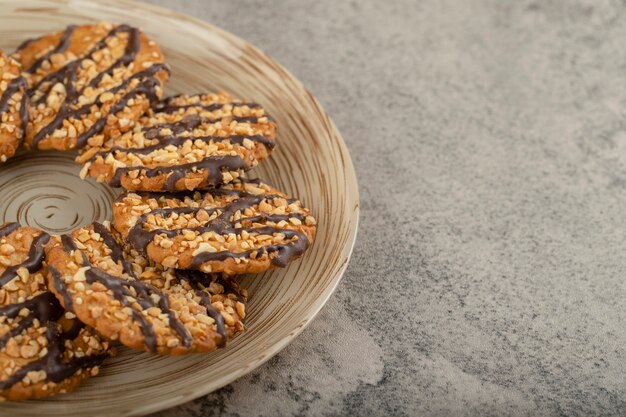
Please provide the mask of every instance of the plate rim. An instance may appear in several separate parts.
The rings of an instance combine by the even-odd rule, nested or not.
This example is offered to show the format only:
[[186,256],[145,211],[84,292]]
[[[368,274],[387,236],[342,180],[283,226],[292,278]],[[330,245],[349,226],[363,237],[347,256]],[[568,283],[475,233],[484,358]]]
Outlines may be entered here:
[[[346,209],[346,219],[349,223],[348,237],[341,250],[347,250],[347,256],[335,275],[313,305],[305,311],[306,318],[293,330],[277,342],[259,352],[258,359],[241,367],[229,374],[201,385],[191,386],[187,394],[156,398],[148,404],[142,404],[133,409],[118,415],[125,416],[132,416],[143,415],[165,410],[194,400],[222,388],[258,368],[284,349],[300,335],[316,317],[336,290],[343,276],[352,257],[357,237],[360,220],[360,195],[356,173],[350,152],[337,126],[318,100],[304,84],[278,61],[250,42],[218,26],[185,13],[162,6],[145,3],[135,0],[110,0],[104,5],[98,1],[100,7],[115,8],[119,6],[133,7],[138,9],[148,10],[157,14],[162,14],[191,23],[203,30],[214,32],[250,49],[263,56],[270,61],[293,83],[304,91],[308,95],[316,109],[322,114],[328,123],[328,130],[337,146],[342,162],[346,188],[350,189],[354,200],[354,207]],[[79,3],[93,3],[93,0],[42,0],[46,2],[69,5]],[[15,0],[0,0],[0,3],[15,3]]]

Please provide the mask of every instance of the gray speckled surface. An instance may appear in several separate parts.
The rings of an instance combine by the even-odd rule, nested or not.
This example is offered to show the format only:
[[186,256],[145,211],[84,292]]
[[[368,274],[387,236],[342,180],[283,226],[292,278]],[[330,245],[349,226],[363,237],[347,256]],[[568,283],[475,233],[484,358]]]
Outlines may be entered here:
[[626,65],[626,6],[620,1],[438,1],[214,1],[150,0],[206,19],[256,44],[286,66],[317,95],[340,128],[351,151],[359,177],[362,202],[361,229],[351,264],[338,290],[316,321],[289,347],[254,373],[207,397],[161,413],[159,417],[315,415],[581,415],[626,413]]

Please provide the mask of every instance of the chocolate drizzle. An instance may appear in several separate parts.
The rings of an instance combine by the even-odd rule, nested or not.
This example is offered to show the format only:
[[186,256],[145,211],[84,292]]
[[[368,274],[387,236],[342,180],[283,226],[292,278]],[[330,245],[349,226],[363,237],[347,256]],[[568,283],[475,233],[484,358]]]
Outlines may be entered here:
[[20,227],[19,223],[15,222],[8,222],[10,223],[6,223],[1,227],[0,228],[0,237],[3,237],[8,235],[15,231]]
[[[214,118],[208,118],[195,114],[190,114],[175,122],[161,123],[142,127],[142,131],[145,138],[156,142],[149,146],[141,147],[132,147],[116,146],[93,155],[91,161],[99,157],[104,159],[110,154],[117,158],[121,154],[147,155],[153,152],[165,149],[170,145],[181,147],[188,141],[194,143],[198,140],[206,143],[227,142],[241,146],[247,140],[263,145],[270,152],[276,145],[275,140],[262,134],[246,135],[212,135],[194,136],[194,131],[208,125],[225,121],[233,121],[241,123],[258,123],[261,117],[241,117],[230,115]],[[242,157],[229,155],[225,156],[212,155],[206,157],[199,161],[166,166],[159,166],[153,167],[137,165],[133,166],[116,168],[108,183],[115,187],[120,187],[122,177],[130,172],[142,171],[147,178],[153,178],[166,173],[167,178],[163,187],[165,191],[174,191],[181,188],[176,186],[177,182],[192,173],[202,171],[207,181],[202,187],[210,187],[224,183],[223,173],[230,171],[247,171],[254,165]],[[154,109],[156,115],[173,113],[190,108],[206,109],[212,111],[227,105],[239,107],[244,106],[255,108],[261,107],[255,103],[224,103],[177,105],[171,104],[171,97],[156,105]],[[269,120],[270,116],[262,116]],[[163,129],[168,133],[162,134]]]
[[144,341],[150,352],[155,353],[157,349],[157,338],[154,330],[146,318],[140,312],[133,308],[127,298],[133,296],[129,288],[133,288],[137,293],[136,297],[142,308],[154,306],[149,297],[151,291],[149,290],[148,286],[143,283],[134,281],[129,281],[109,274],[99,269],[92,267],[85,272],[85,276],[88,283],[92,284],[96,282],[99,282],[112,291],[113,295],[124,307],[128,307],[132,309],[132,318],[140,324],[141,331],[144,336]]
[[[140,49],[140,33],[138,29],[123,24],[115,27],[110,31],[82,56],[54,72],[47,74],[29,90],[29,94],[32,98],[37,92],[42,91],[42,96],[35,100],[34,104],[44,103],[56,83],[60,82],[65,86],[66,94],[65,100],[54,119],[47,125],[40,129],[33,138],[32,145],[36,147],[38,143],[53,133],[57,129],[62,127],[63,121],[72,118],[77,119],[93,111],[92,106],[102,106],[99,96],[94,102],[79,106],[77,101],[84,93],[87,88],[96,88],[106,75],[112,75],[116,68],[130,65],[135,59]],[[83,147],[89,138],[102,132],[106,124],[107,114],[113,114],[117,113],[125,108],[129,100],[139,95],[144,95],[151,101],[157,101],[156,87],[161,84],[155,77],[156,73],[162,70],[169,71],[164,64],[154,64],[147,69],[133,75],[117,86],[107,91],[114,94],[128,87],[134,79],[140,79],[139,83],[110,108],[108,112],[90,126],[87,130],[77,137],[77,147]],[[107,47],[107,40],[127,32],[128,37],[124,52],[113,64],[93,78],[79,90],[76,88],[77,72],[85,60],[92,59],[95,53]],[[32,66],[25,70],[35,74],[44,61],[48,60],[53,54],[65,51],[70,45],[75,28],[70,26],[65,31],[54,49],[38,58]],[[41,88],[47,82],[47,88]],[[21,47],[27,47],[27,43]]]
[[240,252],[223,251],[214,253],[208,252],[203,252],[193,257],[190,267],[198,270],[204,263],[212,261],[223,261],[229,258],[246,258],[250,256],[252,252],[257,252],[256,258],[260,258],[265,254],[277,253],[271,260],[271,264],[278,267],[285,267],[291,259],[299,256],[305,251],[309,244],[308,239],[305,234],[294,230],[271,227],[257,228],[240,229],[252,233],[265,234],[270,235],[274,233],[282,233],[288,240],[298,236],[298,240],[292,240],[288,243],[282,244],[274,244],[262,246],[258,248]]
[[[57,383],[73,375],[80,369],[98,365],[106,358],[106,354],[78,357],[66,360],[64,356],[65,348],[65,341],[76,339],[84,325],[79,320],[74,320],[70,329],[64,332],[57,321],[62,317],[64,310],[54,295],[50,291],[45,291],[22,302],[11,304],[0,308],[0,316],[12,320],[19,320],[13,328],[0,337],[0,349],[4,348],[10,339],[18,336],[33,326],[36,320],[40,326],[45,326],[46,330],[45,336],[47,340],[47,353],[18,369],[6,379],[0,381],[0,391],[5,390],[18,383],[31,371],[45,370],[47,380]],[[32,273],[40,269],[44,259],[43,247],[50,237],[47,233],[41,232],[33,241],[27,259],[19,265],[8,267],[0,277],[1,285],[5,285],[15,277],[18,268],[25,267]],[[0,230],[0,235],[5,236],[20,228],[18,223],[9,223]],[[29,310],[26,315],[21,314],[24,309]]]
[[[64,52],[68,48],[70,44],[71,38],[76,28],[76,25],[71,25],[66,28],[61,37],[57,46],[48,52],[41,56],[28,68],[26,70],[28,73],[33,74],[37,71],[46,60],[50,59],[52,55]],[[22,45],[17,49],[20,50],[26,46],[33,41],[27,41],[28,43]]]
[[[49,274],[52,279],[52,284],[57,293],[61,295],[63,300],[63,307],[70,312],[74,312],[73,304],[71,296],[68,291],[67,286],[60,272],[51,265],[48,265]],[[61,241],[64,251],[68,253],[77,250],[77,246],[71,237],[67,235],[61,235]],[[84,253],[80,252],[82,256],[82,264],[87,263],[88,259]]]
[[6,89],[0,98],[0,115],[9,111],[10,105],[10,99],[16,94],[21,91],[22,93],[22,97],[20,103],[19,115],[20,125],[20,133],[19,138],[21,139],[25,135],[27,122],[28,122],[28,111],[27,107],[28,103],[28,97],[26,93],[27,87],[25,79],[21,77],[14,78],[8,85]]
[[[114,114],[124,109],[130,99],[142,94],[147,97],[149,101],[154,101],[157,99],[156,88],[160,83],[154,78],[149,78],[159,71],[168,68],[163,64],[154,64],[148,69],[135,74],[114,89],[109,90],[109,92],[115,93],[122,89],[126,88],[134,79],[140,79],[144,77],[148,77],[140,82],[135,88],[127,93],[116,103],[109,109],[109,114]],[[104,128],[106,124],[106,118],[100,118],[85,132],[78,136],[77,141],[77,146],[82,147],[86,144],[88,139],[92,136],[101,132]],[[102,104],[99,98],[95,101],[98,105]],[[84,108],[89,108],[89,105],[85,105]]]
[[46,233],[42,231],[38,236],[34,238],[26,260],[20,264],[7,267],[4,272],[0,276],[0,287],[4,286],[16,277],[18,269],[24,267],[31,273],[35,272],[41,268],[44,258],[44,246],[51,237]]
[[211,112],[221,109],[226,106],[229,105],[233,107],[239,107],[260,108],[261,104],[255,103],[232,102],[226,103],[213,103],[205,105],[200,102],[196,103],[182,105],[172,104],[174,100],[181,97],[181,95],[175,95],[177,96],[172,96],[160,103],[156,104],[153,108],[155,112],[170,114],[192,108],[204,110]]
[[118,242],[106,227],[100,223],[96,222],[92,224],[94,231],[100,235],[105,245],[110,251],[110,255],[113,260],[114,261],[121,264],[124,272],[131,276],[136,278],[130,262],[124,257],[123,251]]
[[[165,137],[156,144],[144,147],[130,148],[119,146],[113,147],[106,151],[99,152],[95,154],[89,160],[93,160],[99,156],[104,158],[110,153],[119,153],[145,155],[155,151],[163,149],[170,145],[180,147],[187,141],[195,141],[200,140],[204,142],[214,142],[229,141],[241,145],[245,139],[261,143],[271,149],[275,144],[274,140],[258,135],[234,135],[229,137],[217,136],[204,136],[200,137],[178,136],[173,136]],[[133,169],[137,169],[135,166]]]
[[70,332],[63,333],[61,326],[56,321],[47,321],[46,336],[48,342],[47,347],[47,353],[42,357],[20,368],[5,380],[0,381],[0,390],[5,390],[18,383],[30,372],[42,370],[46,372],[47,380],[58,383],[73,375],[80,369],[97,366],[107,357],[107,353],[80,357],[74,357],[69,361],[65,361],[64,357],[65,347],[65,341],[71,339],[75,332],[73,327]]
[[193,284],[200,284],[205,287],[209,287],[213,281],[217,280],[218,283],[222,285],[224,289],[224,293],[234,294],[237,301],[244,303],[247,301],[245,297],[243,297],[239,288],[232,279],[222,278],[220,274],[209,274],[194,270],[176,270],[177,274],[181,276],[184,279]]
[[44,324],[50,321],[55,321],[59,319],[64,311],[52,293],[46,291],[21,303],[11,304],[0,308],[0,317],[6,317],[10,319],[14,319],[20,316],[20,311],[24,308],[29,309],[29,314],[21,319],[18,325],[0,338],[0,349],[3,348],[10,339],[20,334],[31,326],[34,320],[38,319],[40,323]]
[[145,170],[146,177],[152,178],[162,174],[169,174],[165,183],[165,191],[176,191],[176,182],[184,177],[188,174],[197,170],[206,170],[207,186],[214,186],[222,183],[222,172],[227,171],[247,170],[249,166],[240,156],[210,156],[199,161],[185,164],[150,168],[139,166],[118,168],[108,184],[114,187],[121,187],[121,177],[126,173],[137,170]]
[[74,312],[72,299],[69,293],[66,285],[61,274],[57,269],[50,265],[48,265],[48,271],[52,280],[52,284],[57,294],[61,294],[63,301],[63,306],[67,311]]
[[[208,125],[220,122],[226,119],[240,123],[258,123],[260,117],[252,116],[239,117],[230,115],[217,118],[206,118],[195,115],[188,115],[181,120],[176,122],[166,123],[160,123],[145,127],[142,129],[146,132],[163,129],[169,129],[176,133],[180,133],[193,130],[203,125]],[[149,132],[146,137],[150,138],[153,137]]]
[[[254,195],[246,192],[219,188],[205,192],[215,197],[226,194],[237,195],[238,198],[222,207],[211,208],[193,207],[156,208],[140,216],[135,224],[128,232],[128,241],[137,250],[145,254],[148,246],[156,235],[164,235],[170,238],[181,234],[187,230],[198,231],[199,233],[210,232],[223,235],[233,233],[239,236],[243,231],[271,236],[276,233],[282,233],[289,242],[267,245],[240,252],[225,251],[213,252],[202,252],[192,258],[190,268],[199,269],[204,263],[212,261],[223,261],[229,258],[248,258],[253,252],[257,252],[256,259],[266,254],[276,254],[271,259],[272,266],[285,267],[291,259],[299,256],[307,249],[309,242],[307,235],[300,231],[268,225],[261,227],[236,227],[236,223],[258,223],[288,221],[293,217],[301,221],[305,219],[305,215],[298,213],[294,213],[286,215],[264,214],[240,218],[235,221],[231,218],[238,212],[243,214],[245,209],[257,205],[266,199],[281,198],[277,195]],[[202,226],[191,228],[163,229],[146,230],[145,225],[149,215],[166,217],[175,214],[189,214],[196,213],[201,210],[205,210],[209,216],[219,211],[218,216]],[[183,200],[186,196],[193,199],[193,193],[177,193],[177,198]],[[156,196],[150,193],[137,193],[141,195]],[[296,199],[289,199],[288,204],[293,203]],[[125,197],[121,196],[118,201]]]
[[[123,250],[108,229],[99,223],[93,223],[94,231],[100,235],[105,245],[110,251],[109,256],[116,262],[121,263],[124,271],[131,279],[127,279],[114,276],[92,265],[85,254],[81,252],[83,256],[82,267],[88,267],[85,272],[86,282],[91,284],[98,282],[103,285],[113,293],[114,298],[124,306],[132,309],[132,317],[139,325],[144,338],[144,343],[150,352],[156,353],[158,348],[156,332],[141,310],[134,309],[127,297],[135,298],[143,311],[153,307],[157,307],[168,316],[169,325],[180,337],[183,346],[190,348],[193,340],[187,330],[170,308],[167,295],[152,285],[138,279],[133,272],[130,262],[125,258]],[[64,235],[62,241],[65,251],[69,253],[77,249],[71,237]],[[59,278],[55,278],[55,287],[62,295],[65,302],[66,298],[71,299],[66,287],[62,288],[56,285],[62,281],[59,273]],[[155,295],[159,298],[156,303],[151,296]]]
[[[202,104],[202,102],[198,102],[189,104],[172,104],[175,99],[183,97],[185,95],[174,95],[176,96],[171,96],[156,104],[152,107],[155,113],[171,114],[178,113],[185,110],[191,109],[202,110],[212,112],[223,108],[226,106],[231,106],[234,108],[240,108],[245,107],[257,109],[263,107],[257,103],[234,102]],[[259,118],[263,117],[270,121],[275,122],[274,118],[266,114],[259,117],[240,117],[232,115],[225,115],[219,118],[211,119],[206,118],[202,119],[202,123],[214,123],[227,118],[240,122],[258,123]],[[188,116],[200,117],[200,116],[192,114]]]
[[203,289],[201,285],[203,277],[199,277],[198,275],[209,276],[195,271],[190,271],[176,270],[175,274],[179,280],[188,282],[191,287],[193,288],[195,293],[200,299],[199,304],[205,308],[208,316],[212,318],[215,322],[217,332],[221,337],[218,347],[224,347],[228,337],[225,325],[224,319],[220,312],[213,306],[209,297]]

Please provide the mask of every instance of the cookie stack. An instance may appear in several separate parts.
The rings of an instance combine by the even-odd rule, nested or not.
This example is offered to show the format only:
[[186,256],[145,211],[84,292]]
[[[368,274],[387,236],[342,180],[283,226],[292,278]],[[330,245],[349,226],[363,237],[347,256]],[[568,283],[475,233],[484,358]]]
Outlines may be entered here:
[[124,190],[113,204],[113,222],[95,223],[62,236],[51,236],[40,230],[11,223],[0,227],[0,363],[4,371],[0,376],[0,399],[38,398],[74,389],[82,379],[97,374],[100,363],[113,352],[115,343],[156,354],[173,355],[211,351],[225,345],[228,339],[245,328],[247,293],[235,280],[237,274],[257,273],[283,266],[303,254],[313,241],[317,223],[298,199],[292,198],[259,179],[250,179],[246,173],[269,156],[276,145],[276,123],[259,104],[237,100],[226,94],[204,93],[163,98],[163,88],[170,75],[159,46],[139,30],[130,26],[101,23],[96,25],[76,26],[23,43],[12,56],[0,55],[0,160],[10,158],[22,142],[30,150],[77,150],[82,178],[90,176]]

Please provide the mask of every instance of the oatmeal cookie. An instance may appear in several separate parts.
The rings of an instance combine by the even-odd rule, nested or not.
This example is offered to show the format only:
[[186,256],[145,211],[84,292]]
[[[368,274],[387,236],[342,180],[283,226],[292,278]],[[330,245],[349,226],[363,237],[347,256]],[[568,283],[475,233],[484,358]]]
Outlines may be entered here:
[[276,125],[259,104],[238,101],[225,94],[182,96],[171,97],[160,103],[136,124],[134,129],[107,142],[102,149],[89,149],[76,159],[85,164],[81,176],[90,175],[113,186],[135,191],[176,191],[202,189],[232,181],[267,157],[275,146]]
[[98,373],[100,363],[107,357],[110,350],[109,342],[103,339],[93,330],[77,320],[73,314],[65,312],[53,294],[48,291],[45,280],[44,246],[51,237],[44,232],[30,227],[21,227],[16,223],[5,223],[0,228],[0,367],[0,399],[19,400],[44,397],[73,390],[82,380]]
[[158,45],[138,29],[127,25],[113,25],[109,23],[100,23],[95,25],[69,26],[65,31],[46,35],[39,38],[27,41],[18,48],[14,56],[22,65],[30,95],[29,120],[25,141],[30,148],[66,150],[86,146],[101,146],[107,138],[119,135],[131,129],[138,118],[155,102],[160,99],[164,82],[169,78],[169,71],[164,62],[164,57]]
[[134,248],[154,261],[173,268],[198,270],[208,273],[219,272],[229,274],[258,273],[274,267],[285,267],[290,260],[301,255],[313,240],[316,229],[316,221],[298,199],[291,198],[259,180],[239,179],[231,183],[218,188],[201,192],[173,193],[168,194],[127,192],[119,197],[113,204],[114,226]]
[[20,75],[21,67],[19,63],[10,57],[0,51],[0,115],[1,119],[0,128],[0,161],[4,162],[9,158],[13,156],[24,138],[28,117],[27,109],[28,105],[28,96],[26,93],[26,80]]
[[194,276],[151,263],[128,246],[121,244],[115,231],[111,231],[108,224],[95,223],[85,228],[78,229],[71,234],[53,238],[46,250],[48,262],[48,282],[52,291],[66,309],[73,312],[83,322],[95,328],[102,334],[127,346],[155,353],[176,355],[197,352],[211,351],[224,345],[227,338],[242,330],[245,313],[246,292],[238,287],[236,283],[223,280],[220,276]]

